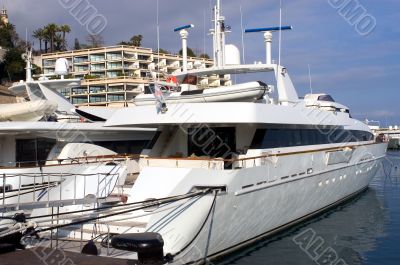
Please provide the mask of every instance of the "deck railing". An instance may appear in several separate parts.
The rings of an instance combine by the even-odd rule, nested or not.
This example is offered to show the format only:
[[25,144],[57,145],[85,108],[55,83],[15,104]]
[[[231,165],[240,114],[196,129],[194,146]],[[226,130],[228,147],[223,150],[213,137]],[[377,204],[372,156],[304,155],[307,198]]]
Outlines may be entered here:
[[[46,207],[50,207],[88,203],[95,203],[100,199],[106,199],[112,192],[118,183],[120,176],[119,170],[121,165],[117,164],[107,173],[82,174],[60,173],[34,173],[12,174],[4,174],[0,175],[0,201],[2,201],[2,207],[0,212],[6,212],[12,210],[18,210],[24,207],[35,207],[35,203]],[[65,192],[65,185],[69,185],[69,190],[71,187],[70,179],[72,179],[73,194],[65,196],[62,192]],[[50,193],[51,189],[55,189],[59,190],[59,198],[50,198]],[[87,187],[93,187],[93,179],[96,179],[97,189],[94,193]],[[77,192],[78,184],[78,179],[81,186],[78,188],[83,188],[83,192]],[[32,196],[31,201],[29,198],[30,193]],[[25,201],[20,201],[23,196]],[[13,186],[15,182],[19,185]],[[114,181],[116,185],[111,185]],[[45,197],[45,200],[41,200]]]
[[0,169],[24,168],[35,167],[46,167],[62,165],[84,164],[95,163],[110,162],[114,162],[123,161],[129,159],[139,159],[141,155],[127,154],[120,154],[118,155],[113,155],[91,156],[87,156],[71,158],[56,159],[48,160],[25,161],[13,162],[6,163],[0,164]]

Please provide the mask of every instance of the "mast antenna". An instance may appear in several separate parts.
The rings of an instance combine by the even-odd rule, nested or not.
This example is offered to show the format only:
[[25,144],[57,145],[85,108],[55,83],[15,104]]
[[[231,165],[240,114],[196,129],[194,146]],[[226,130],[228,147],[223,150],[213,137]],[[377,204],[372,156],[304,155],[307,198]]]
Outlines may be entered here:
[[243,18],[242,7],[240,4],[240,9],[241,25],[241,33],[242,49],[242,56],[243,64],[245,64],[245,46],[244,39],[244,35]]
[[157,0],[157,8],[156,6],[157,12],[157,53],[158,57],[157,64],[158,73],[156,73],[157,82],[159,81],[160,63],[160,35],[159,18],[159,0]]
[[279,18],[279,47],[278,58],[278,62],[279,68],[281,65],[281,55],[282,39],[282,0],[280,0]]
[[313,94],[312,82],[311,71],[310,64],[308,64],[308,68],[309,80],[309,85],[311,94]]

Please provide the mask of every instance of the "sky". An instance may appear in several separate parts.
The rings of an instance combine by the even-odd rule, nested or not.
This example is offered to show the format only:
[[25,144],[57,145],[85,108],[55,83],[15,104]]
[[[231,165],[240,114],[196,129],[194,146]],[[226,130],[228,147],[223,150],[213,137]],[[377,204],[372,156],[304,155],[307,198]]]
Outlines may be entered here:
[[[349,107],[353,116],[359,119],[379,120],[382,126],[391,125],[400,125],[400,86],[397,78],[400,73],[400,0],[282,0],[282,25],[293,25],[293,30],[282,32],[282,49],[281,62],[287,68],[299,95],[303,96],[310,92],[308,65],[310,66],[313,93],[321,92],[330,94],[339,102]],[[67,36],[71,48],[76,37],[83,44],[88,33],[85,23],[80,22],[71,15],[71,9],[65,8],[65,3],[79,3],[94,7],[96,11],[107,23],[102,33],[106,45],[113,45],[121,41],[128,41],[131,36],[139,34],[144,36],[142,46],[157,49],[157,0],[0,0],[5,2],[11,23],[15,24],[20,37],[25,36],[26,28],[31,39],[32,31],[49,23],[68,24],[72,27],[72,32]],[[211,26],[211,9],[217,0],[159,0],[159,13],[160,47],[176,54],[181,47],[179,35],[173,32],[174,27],[193,23],[196,27],[190,30],[188,42],[189,47],[201,52],[205,51],[211,55],[212,46],[208,30]],[[227,37],[227,43],[236,44],[242,51],[242,28],[250,28],[279,26],[279,0],[222,0],[222,13],[226,18],[226,24],[232,26],[232,32]],[[245,62],[265,61],[265,50],[262,34],[244,34],[244,52]],[[351,19],[343,15],[347,6],[351,11],[353,7],[358,7],[362,12]],[[278,54],[278,34],[274,34],[273,58],[277,60]]]

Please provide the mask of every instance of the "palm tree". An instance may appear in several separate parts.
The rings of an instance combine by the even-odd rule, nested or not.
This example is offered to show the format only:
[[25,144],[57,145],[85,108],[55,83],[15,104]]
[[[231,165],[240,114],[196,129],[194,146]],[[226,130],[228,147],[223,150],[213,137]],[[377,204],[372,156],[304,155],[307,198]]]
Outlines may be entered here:
[[45,27],[48,35],[50,39],[50,51],[53,52],[54,52],[54,48],[55,42],[56,33],[59,31],[59,27],[56,24],[52,23],[50,24],[49,24]]
[[48,51],[48,43],[49,43],[51,38],[50,37],[49,33],[46,26],[45,28],[44,26],[43,31],[43,39],[45,48],[44,49],[45,53],[49,52]]
[[66,42],[66,33],[70,33],[71,31],[71,29],[69,25],[64,24],[59,27],[59,31],[62,32],[62,45],[63,50],[66,50],[67,47]]
[[41,54],[42,52],[42,42],[45,38],[45,32],[43,28],[40,28],[34,31],[33,32],[33,37],[39,40],[40,50]]
[[63,49],[64,42],[62,34],[58,33],[55,36],[54,42],[55,44],[55,51],[62,51]]

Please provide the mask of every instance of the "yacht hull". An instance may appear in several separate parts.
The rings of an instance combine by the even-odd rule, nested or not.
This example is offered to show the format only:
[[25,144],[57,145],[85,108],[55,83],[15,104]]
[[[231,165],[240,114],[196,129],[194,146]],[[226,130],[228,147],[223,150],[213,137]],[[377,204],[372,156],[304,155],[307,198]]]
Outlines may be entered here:
[[[356,170],[356,166],[345,169],[323,174],[306,179],[285,184],[263,190],[253,192],[245,195],[238,201],[235,195],[229,195],[224,199],[218,199],[216,205],[215,214],[213,221],[212,231],[215,231],[209,239],[205,232],[200,239],[194,244],[192,249],[204,249],[209,244],[209,253],[204,253],[210,258],[216,258],[228,254],[254,242],[261,239],[283,230],[334,206],[352,197],[367,188],[369,183],[376,174],[377,168],[356,180],[350,182],[348,187],[345,188],[340,184],[335,187],[327,187],[315,193],[315,188],[318,187],[318,183],[334,176],[347,173]],[[202,261],[200,254],[197,258],[193,258],[193,251],[183,254],[181,260],[189,262],[192,260]],[[228,209],[237,212],[233,218],[226,214]],[[231,225],[232,219],[236,220]],[[349,178],[355,178],[353,175]],[[209,222],[206,226],[210,226]]]
[[[227,254],[254,241],[288,227],[337,204],[353,196],[366,188],[379,169],[380,161],[384,158],[387,144],[374,144],[356,148],[349,162],[326,165],[326,151],[293,155],[283,156],[278,159],[266,161],[265,165],[257,165],[257,161],[252,162],[255,166],[229,171],[193,169],[188,172],[182,169],[163,170],[157,174],[164,178],[174,175],[175,179],[169,179],[177,192],[188,187],[189,180],[199,186],[203,186],[207,183],[211,186],[225,186],[226,190],[216,196],[215,204],[213,204],[214,195],[210,194],[199,199],[193,203],[178,215],[174,214],[171,221],[171,213],[152,216],[145,231],[161,233],[165,241],[164,254],[171,253],[180,253],[175,256],[174,264],[182,264],[205,261],[205,257],[214,258]],[[156,177],[157,167],[142,172],[148,178],[150,174]],[[144,188],[138,179],[138,188]],[[169,185],[160,185],[167,189]],[[161,184],[166,180],[159,179]],[[149,180],[154,183],[154,179]]]
[[[316,150],[307,150],[253,158],[234,165],[234,170],[226,170],[210,162],[200,164],[194,160],[181,161],[168,159],[160,159],[156,161],[141,161],[142,170],[128,196],[128,203],[144,201],[149,198],[161,198],[188,193],[195,188],[219,189],[218,193],[209,193],[179,202],[162,206],[153,213],[142,211],[132,213],[131,218],[123,216],[123,220],[128,220],[140,224],[146,223],[145,227],[125,226],[116,226],[115,220],[102,220],[106,223],[110,222],[110,230],[96,231],[100,233],[120,233],[155,232],[162,235],[164,242],[164,255],[171,254],[174,258],[172,264],[202,263],[209,259],[216,259],[263,238],[278,232],[332,207],[348,199],[367,188],[370,182],[380,168],[381,161],[385,156],[387,144],[370,144],[349,147],[340,147]],[[137,260],[137,253],[113,249],[112,257]],[[332,155],[345,150],[345,157],[332,159]],[[70,233],[70,237],[79,239],[82,235]],[[90,239],[89,233],[83,236]],[[85,228],[91,228],[90,223]]]

